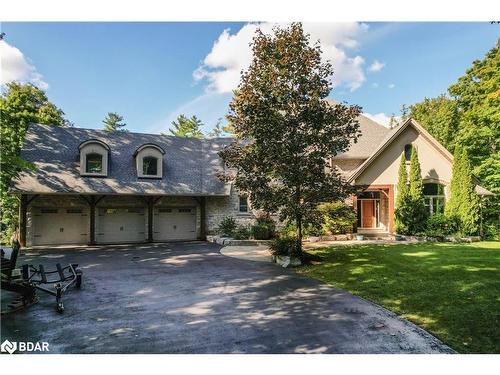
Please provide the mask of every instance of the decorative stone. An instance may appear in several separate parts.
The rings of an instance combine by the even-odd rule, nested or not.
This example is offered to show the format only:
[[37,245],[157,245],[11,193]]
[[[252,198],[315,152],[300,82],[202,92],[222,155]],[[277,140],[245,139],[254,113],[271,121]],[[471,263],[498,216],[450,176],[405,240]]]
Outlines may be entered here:
[[284,268],[287,268],[293,266],[297,266],[301,265],[301,262],[299,258],[287,256],[273,256],[273,260],[278,264]]

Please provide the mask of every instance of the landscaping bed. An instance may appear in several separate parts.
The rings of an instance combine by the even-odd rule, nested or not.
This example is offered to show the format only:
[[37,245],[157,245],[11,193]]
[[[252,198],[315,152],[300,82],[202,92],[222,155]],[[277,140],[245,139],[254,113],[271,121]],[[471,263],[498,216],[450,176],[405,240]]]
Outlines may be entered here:
[[295,269],[298,273],[318,279],[336,287],[341,288],[381,305],[426,329],[459,352],[466,353],[500,353],[500,325],[498,312],[500,311],[500,242],[482,242],[457,244],[428,242],[428,243],[377,245],[339,246],[307,250],[321,259],[319,263],[305,265]]

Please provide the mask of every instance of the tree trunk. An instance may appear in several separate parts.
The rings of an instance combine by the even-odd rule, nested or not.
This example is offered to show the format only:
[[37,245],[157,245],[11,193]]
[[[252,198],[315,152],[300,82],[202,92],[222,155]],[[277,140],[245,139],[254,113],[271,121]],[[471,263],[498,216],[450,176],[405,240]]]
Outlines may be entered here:
[[296,217],[297,231],[297,247],[299,255],[302,256],[302,219],[301,215],[297,215]]

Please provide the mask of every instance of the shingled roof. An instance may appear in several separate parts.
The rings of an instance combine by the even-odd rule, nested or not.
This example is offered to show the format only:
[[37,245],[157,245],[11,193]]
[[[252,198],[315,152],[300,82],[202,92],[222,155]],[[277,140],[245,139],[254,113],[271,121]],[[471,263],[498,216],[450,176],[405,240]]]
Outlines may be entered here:
[[[230,186],[220,181],[216,175],[224,168],[217,154],[224,146],[230,143],[231,139],[224,138],[202,139],[184,138],[164,135],[127,132],[108,133],[101,130],[31,124],[28,129],[20,158],[34,163],[37,168],[33,171],[23,171],[10,187],[13,192],[40,193],[127,194],[160,195],[217,195],[221,196],[229,195]],[[79,144],[90,139],[100,140],[110,147],[108,174],[105,178],[80,176]],[[148,143],[154,143],[165,150],[163,162],[163,178],[158,180],[138,178],[133,154],[138,147]]]

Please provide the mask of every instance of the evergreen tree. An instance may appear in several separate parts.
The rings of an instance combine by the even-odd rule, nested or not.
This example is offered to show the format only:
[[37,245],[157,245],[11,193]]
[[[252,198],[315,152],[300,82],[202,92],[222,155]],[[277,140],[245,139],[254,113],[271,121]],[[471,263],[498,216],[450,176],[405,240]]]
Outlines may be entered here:
[[409,185],[409,190],[408,192],[410,205],[408,226],[408,230],[413,234],[417,234],[425,230],[427,217],[427,211],[424,204],[423,183],[417,149],[413,146],[412,150],[410,162]]
[[462,191],[461,187],[463,183],[462,172],[462,155],[461,148],[457,145],[454,152],[454,157],[452,171],[452,176],[450,184],[450,196],[445,206],[445,215],[450,219],[454,218],[459,216],[459,210],[461,205],[462,199],[461,195]]
[[409,194],[408,189],[408,176],[406,166],[406,161],[404,153],[402,153],[398,174],[397,194],[396,198],[395,207],[395,229],[397,233],[403,234],[407,234],[408,229],[406,224],[407,220],[406,216],[407,212]]
[[172,121],[173,128],[170,129],[170,133],[175,136],[180,137],[185,137],[202,138],[203,134],[201,128],[203,125],[202,121],[193,115],[191,118],[187,118],[185,115],[181,114],[177,118],[176,120]]
[[123,116],[119,115],[118,113],[112,112],[108,112],[108,113],[105,118],[102,122],[105,124],[104,129],[105,131],[110,133],[112,132],[125,131],[129,131],[125,129],[126,123],[123,122]]

